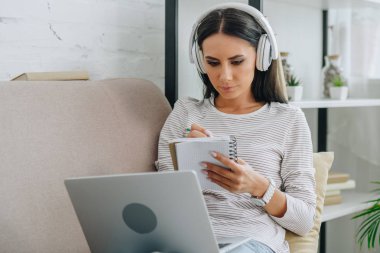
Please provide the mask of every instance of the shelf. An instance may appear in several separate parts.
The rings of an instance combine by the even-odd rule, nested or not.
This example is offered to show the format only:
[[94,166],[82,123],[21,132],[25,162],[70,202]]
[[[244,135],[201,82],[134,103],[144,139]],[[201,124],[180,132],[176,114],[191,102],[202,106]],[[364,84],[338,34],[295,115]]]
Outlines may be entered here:
[[331,220],[359,212],[371,206],[371,203],[364,203],[365,201],[372,200],[374,197],[373,193],[361,193],[353,191],[343,191],[343,201],[341,204],[325,206],[322,215],[322,222]]
[[[314,0],[310,1],[300,0],[270,0],[270,2],[275,2],[284,3],[302,6],[313,8],[324,9],[348,8],[369,7],[375,7],[379,6],[379,3],[375,2],[376,1],[364,0],[327,0]],[[265,7],[264,10],[265,12]]]
[[376,106],[380,106],[380,99],[355,99],[339,100],[325,99],[322,99],[318,100],[305,100],[289,102],[291,104],[301,108],[330,108],[349,107],[363,107]]

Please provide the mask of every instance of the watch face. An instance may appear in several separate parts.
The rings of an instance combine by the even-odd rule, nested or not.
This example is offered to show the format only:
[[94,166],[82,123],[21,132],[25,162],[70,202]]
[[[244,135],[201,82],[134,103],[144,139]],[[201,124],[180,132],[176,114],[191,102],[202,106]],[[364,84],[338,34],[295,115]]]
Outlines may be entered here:
[[265,202],[261,199],[253,198],[251,198],[253,202],[256,206],[261,206],[259,207],[265,206]]
[[273,180],[271,179],[269,179],[270,183],[269,186],[264,195],[261,199],[253,197],[251,197],[251,199],[256,206],[258,206],[262,207],[266,205],[271,199],[272,198],[275,191],[275,184]]

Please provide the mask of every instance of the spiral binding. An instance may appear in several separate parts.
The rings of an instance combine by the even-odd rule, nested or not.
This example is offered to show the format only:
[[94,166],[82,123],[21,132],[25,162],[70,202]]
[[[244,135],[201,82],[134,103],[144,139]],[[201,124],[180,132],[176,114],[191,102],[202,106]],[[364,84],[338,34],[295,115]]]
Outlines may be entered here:
[[236,163],[238,158],[237,151],[237,141],[235,136],[230,136],[229,149],[229,158],[234,160]]

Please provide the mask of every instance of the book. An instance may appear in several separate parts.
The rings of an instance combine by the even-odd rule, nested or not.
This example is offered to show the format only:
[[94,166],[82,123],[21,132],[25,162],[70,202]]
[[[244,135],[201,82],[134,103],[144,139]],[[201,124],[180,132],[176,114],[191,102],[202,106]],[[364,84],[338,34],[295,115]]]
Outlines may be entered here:
[[342,183],[348,181],[350,177],[350,175],[346,173],[334,172],[330,172],[328,176],[328,180],[327,182],[328,184],[337,183]]
[[63,71],[59,72],[30,72],[21,74],[10,80],[12,81],[54,81],[75,80],[88,80],[89,76],[87,71]]
[[214,151],[219,152],[237,161],[237,147],[236,138],[232,136],[223,136],[221,137],[193,138],[181,138],[173,140],[169,143],[169,147],[175,171],[176,170],[183,171],[194,170],[196,173],[202,188],[202,189],[221,190],[226,191],[223,188],[208,180],[206,175],[201,172],[206,168],[201,166],[201,162],[209,162],[224,167],[224,165],[214,158],[212,157],[211,152]]
[[327,190],[325,195],[326,197],[331,196],[340,195],[341,194],[341,190]]
[[345,182],[341,183],[326,184],[326,193],[327,191],[336,190],[340,190],[351,189],[355,188],[356,184],[354,180],[351,179]]
[[330,205],[332,205],[342,203],[343,198],[342,195],[336,195],[332,196],[329,196],[325,198],[324,203],[325,206]]

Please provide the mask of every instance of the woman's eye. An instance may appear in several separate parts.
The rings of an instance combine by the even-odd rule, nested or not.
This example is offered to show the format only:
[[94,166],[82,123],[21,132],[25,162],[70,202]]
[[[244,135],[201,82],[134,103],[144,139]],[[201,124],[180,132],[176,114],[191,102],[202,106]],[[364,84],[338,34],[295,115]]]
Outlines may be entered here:
[[216,66],[220,63],[212,61],[211,61],[207,61],[208,64],[212,66]]
[[232,61],[231,64],[234,65],[239,65],[245,60],[235,60],[237,61]]

